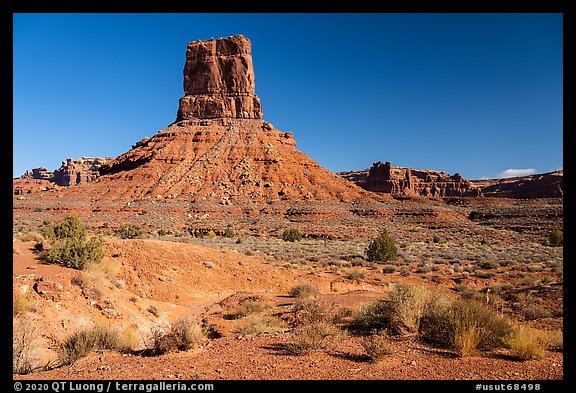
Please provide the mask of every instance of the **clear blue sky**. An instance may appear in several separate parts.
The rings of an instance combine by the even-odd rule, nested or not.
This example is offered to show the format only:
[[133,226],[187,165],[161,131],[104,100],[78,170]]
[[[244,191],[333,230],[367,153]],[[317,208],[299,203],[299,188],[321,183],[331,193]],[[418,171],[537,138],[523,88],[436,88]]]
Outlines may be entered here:
[[541,173],[563,167],[563,143],[562,14],[473,14],[14,14],[13,176],[18,177],[27,169],[42,166],[54,171],[68,157],[120,155],[145,136],[151,136],[174,121],[179,99],[183,94],[183,69],[188,41],[242,34],[252,41],[256,91],[263,106],[264,118],[280,130],[293,132],[299,149],[330,170],[339,171],[368,168],[376,161],[391,161],[393,165],[461,173],[466,179],[492,178],[512,169]]

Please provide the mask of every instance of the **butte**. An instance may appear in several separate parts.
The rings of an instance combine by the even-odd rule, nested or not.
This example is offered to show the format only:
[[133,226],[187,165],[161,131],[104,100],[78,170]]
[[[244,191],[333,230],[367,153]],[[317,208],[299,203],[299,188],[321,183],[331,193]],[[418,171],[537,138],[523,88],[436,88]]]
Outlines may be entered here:
[[32,199],[51,210],[53,216],[75,213],[93,226],[119,225],[123,222],[138,222],[153,228],[174,228],[187,229],[203,227],[217,229],[232,224],[258,232],[276,230],[300,223],[318,235],[327,230],[332,234],[344,233],[350,225],[362,226],[354,206],[379,203],[363,189],[323,167],[298,149],[292,133],[281,131],[262,119],[262,107],[255,91],[255,81],[250,40],[241,35],[223,38],[188,42],[184,71],[184,95],[180,99],[175,122],[151,137],[140,140],[128,151],[102,165],[99,177],[94,181],[56,190],[32,194],[15,206],[15,212],[20,208],[32,209]]

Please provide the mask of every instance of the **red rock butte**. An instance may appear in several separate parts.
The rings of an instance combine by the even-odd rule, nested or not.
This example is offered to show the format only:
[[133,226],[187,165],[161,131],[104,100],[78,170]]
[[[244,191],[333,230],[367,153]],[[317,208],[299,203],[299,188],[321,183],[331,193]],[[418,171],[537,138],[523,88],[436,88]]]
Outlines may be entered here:
[[262,110],[259,99],[255,93],[254,74],[250,40],[241,35],[237,35],[216,40],[196,41],[188,43],[184,73],[184,96],[180,99],[177,117],[177,121],[188,119],[231,118],[262,119]]

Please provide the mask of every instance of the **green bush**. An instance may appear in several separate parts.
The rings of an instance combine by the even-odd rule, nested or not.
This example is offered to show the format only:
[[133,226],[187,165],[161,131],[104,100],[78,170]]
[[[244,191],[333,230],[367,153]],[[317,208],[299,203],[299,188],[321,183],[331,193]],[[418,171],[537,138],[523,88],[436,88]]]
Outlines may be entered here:
[[47,262],[60,264],[66,267],[82,270],[89,264],[94,263],[99,263],[105,255],[103,247],[104,240],[100,237],[94,237],[87,241],[78,239],[69,239],[61,240],[55,243],[51,250],[45,253],[44,258]]
[[157,232],[158,236],[162,237],[166,235],[166,233],[165,229],[161,229]]
[[122,239],[134,239],[143,238],[146,232],[139,226],[135,224],[124,224],[116,231],[116,235]]
[[563,246],[563,232],[559,230],[555,230],[550,233],[550,234],[548,238],[548,242],[550,246],[557,247]]
[[283,232],[282,236],[283,240],[292,242],[299,241],[302,239],[302,235],[299,230],[295,229],[288,229]]
[[86,230],[81,222],[78,217],[74,216],[67,216],[60,224],[52,225],[45,223],[44,227],[42,228],[42,232],[45,238],[52,242],[60,240],[69,239],[73,239],[84,240],[86,235]]
[[366,250],[366,256],[368,261],[373,262],[384,262],[388,261],[393,260],[397,257],[397,248],[393,240],[385,229],[381,234],[381,235],[371,241],[368,246]]
[[52,248],[48,251],[43,251],[40,257],[51,263],[57,263],[67,267],[78,269],[83,269],[87,264],[100,262],[105,255],[103,247],[104,240],[99,236],[86,240],[86,231],[83,225],[77,217],[73,216],[67,216],[61,223],[51,226],[47,224],[44,228],[44,234],[52,242]]

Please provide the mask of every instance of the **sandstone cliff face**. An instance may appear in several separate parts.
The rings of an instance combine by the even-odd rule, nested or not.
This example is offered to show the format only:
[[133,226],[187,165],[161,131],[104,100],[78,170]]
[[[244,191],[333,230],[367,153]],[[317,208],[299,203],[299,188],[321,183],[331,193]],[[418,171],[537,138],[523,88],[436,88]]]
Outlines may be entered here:
[[254,74],[250,40],[240,35],[213,40],[189,42],[186,54],[186,61],[184,69],[184,96],[180,99],[178,112],[176,121],[187,119],[231,118],[262,119],[262,110],[259,99],[255,93]]
[[442,197],[476,197],[481,196],[481,190],[471,182],[466,180],[458,173],[451,176],[445,173],[431,170],[421,170],[406,168],[393,167],[390,162],[377,162],[367,171],[363,171],[340,173],[343,177],[349,179],[368,191],[380,192],[395,195]]

